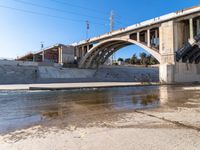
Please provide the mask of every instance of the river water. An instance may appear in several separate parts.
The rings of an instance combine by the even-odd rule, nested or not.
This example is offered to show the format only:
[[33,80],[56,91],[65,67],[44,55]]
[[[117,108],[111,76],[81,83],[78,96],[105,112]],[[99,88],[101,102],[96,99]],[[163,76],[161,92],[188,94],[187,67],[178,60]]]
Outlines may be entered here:
[[147,109],[174,108],[184,106],[191,107],[190,102],[192,100],[200,100],[200,92],[197,90],[188,91],[183,89],[183,87],[179,86],[142,86],[140,87],[114,88],[98,89],[71,90],[67,91],[0,91],[0,134],[20,129],[34,125],[48,125],[65,126],[70,124],[83,125],[87,125],[88,123],[95,122],[102,120],[116,119],[117,115],[126,112],[132,112],[137,109]]

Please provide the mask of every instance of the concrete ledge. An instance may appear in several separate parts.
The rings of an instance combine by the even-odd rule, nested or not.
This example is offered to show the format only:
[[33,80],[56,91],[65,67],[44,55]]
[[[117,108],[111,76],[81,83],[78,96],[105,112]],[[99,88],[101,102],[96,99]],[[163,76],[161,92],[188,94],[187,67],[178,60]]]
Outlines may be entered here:
[[140,86],[144,86],[159,85],[159,83],[153,82],[149,83],[143,82],[145,83],[137,82],[92,82],[88,83],[64,83],[46,84],[36,84],[12,85],[0,85],[0,90],[67,90],[76,89],[93,88],[103,88],[120,87],[129,87]]
[[29,90],[65,90],[76,89],[93,88],[103,88],[120,87],[131,87],[136,86],[153,85],[158,85],[158,83],[143,83],[135,82],[131,83],[127,82],[94,82],[92,83],[75,83],[53,84],[46,84],[34,85],[29,87]]

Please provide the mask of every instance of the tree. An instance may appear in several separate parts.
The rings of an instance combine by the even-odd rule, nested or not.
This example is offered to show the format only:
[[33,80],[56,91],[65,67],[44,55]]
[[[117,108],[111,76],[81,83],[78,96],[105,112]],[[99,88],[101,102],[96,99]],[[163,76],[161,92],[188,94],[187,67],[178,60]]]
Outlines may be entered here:
[[158,64],[158,62],[152,55],[148,55],[147,58],[148,61],[148,65],[153,65]]
[[133,55],[130,60],[131,65],[132,64],[136,64],[138,62],[138,58],[137,58],[136,54],[133,54]]
[[125,63],[130,64],[131,63],[131,59],[130,58],[126,58],[128,59],[125,59]]
[[123,62],[125,60],[122,58],[118,58],[118,62],[119,61]]
[[147,54],[143,52],[141,54],[140,52],[140,56],[141,60],[140,61],[141,65],[146,65],[147,67]]

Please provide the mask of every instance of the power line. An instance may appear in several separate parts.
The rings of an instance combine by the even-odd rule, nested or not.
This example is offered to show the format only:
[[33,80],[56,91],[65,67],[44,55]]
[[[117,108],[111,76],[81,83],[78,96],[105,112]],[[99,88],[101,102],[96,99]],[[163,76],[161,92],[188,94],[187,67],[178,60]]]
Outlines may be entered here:
[[116,22],[122,25],[123,26],[127,26],[127,24],[120,21],[116,19],[115,18],[115,22]]
[[65,1],[65,2],[57,0],[49,0],[56,3],[57,3],[66,5],[77,8],[86,9],[89,11],[93,11],[92,12],[103,14],[102,13],[106,15],[108,14],[108,13],[95,9],[85,7],[78,5],[72,4]]
[[[50,17],[58,19],[61,19],[66,21],[66,20],[74,22],[82,22],[82,23],[86,21],[84,20],[74,19],[58,16],[54,15],[50,15],[45,13],[36,12],[28,10],[21,9],[7,6],[3,5],[0,5],[1,8],[4,8],[13,10],[26,13],[37,15]],[[99,23],[93,22],[91,23],[98,25],[105,26],[107,25]]]
[[[88,8],[77,5],[72,4],[65,1],[65,2],[57,0],[49,0],[51,1],[62,4],[68,5],[73,7],[77,7],[83,9],[87,9],[88,10],[97,13],[95,12],[107,15],[108,13],[100,11],[99,11],[95,9]],[[123,23],[116,18],[119,18],[120,20],[121,16],[115,13],[115,21],[124,26],[125,24],[125,27],[128,23],[127,22]]]
[[29,2],[28,2],[21,0],[13,0],[13,1],[24,4],[33,6],[41,8],[43,8],[56,11],[60,12],[64,12],[69,13],[75,15],[86,17],[89,17],[94,19],[98,19],[99,20],[100,19],[104,21],[106,20],[107,21],[106,19],[99,17],[87,15],[81,14],[76,12],[63,10],[52,7],[50,7],[42,5]]
[[[120,21],[122,20],[122,16],[120,15],[116,12],[114,12],[115,20],[115,22],[117,22],[122,25],[125,26],[127,26],[129,23],[127,21]],[[124,20],[124,16],[123,15],[123,20]],[[126,18],[126,20],[127,20],[127,19]]]

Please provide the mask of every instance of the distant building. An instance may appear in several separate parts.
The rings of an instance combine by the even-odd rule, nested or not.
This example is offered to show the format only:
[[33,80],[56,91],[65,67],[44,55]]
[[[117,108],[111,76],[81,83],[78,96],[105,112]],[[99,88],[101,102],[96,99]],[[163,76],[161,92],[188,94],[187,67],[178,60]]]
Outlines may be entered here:
[[65,45],[61,44],[57,44],[47,48],[45,48],[36,53],[30,53],[16,59],[18,61],[24,61],[41,62],[47,62],[63,64],[69,64],[74,63],[74,47],[72,46]]
[[125,62],[123,61],[118,61],[118,65],[123,66],[121,65],[125,65]]

